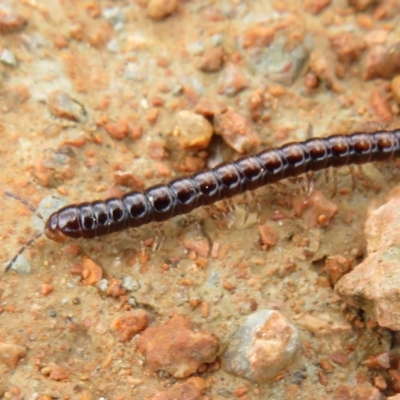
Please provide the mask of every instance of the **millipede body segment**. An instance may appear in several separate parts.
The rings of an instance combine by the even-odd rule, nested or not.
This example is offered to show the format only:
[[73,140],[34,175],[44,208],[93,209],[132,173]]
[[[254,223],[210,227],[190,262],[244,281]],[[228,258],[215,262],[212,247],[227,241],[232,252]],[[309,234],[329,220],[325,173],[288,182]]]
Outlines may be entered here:
[[199,207],[211,204],[257,188],[308,172],[322,170],[326,168],[388,160],[400,157],[400,129],[390,131],[379,131],[372,133],[356,133],[349,135],[335,135],[324,138],[314,138],[301,142],[287,144],[279,148],[263,151],[255,155],[244,157],[232,162],[222,163],[212,169],[203,171],[184,178],[177,179],[169,183],[153,186],[142,192],[134,191],[126,194],[120,198],[110,198],[104,201],[98,201],[69,205],[53,213],[46,223],[45,233],[48,238],[60,242],[67,237],[88,239],[131,228],[135,228],[154,221],[159,222],[167,220],[175,216],[188,213]]

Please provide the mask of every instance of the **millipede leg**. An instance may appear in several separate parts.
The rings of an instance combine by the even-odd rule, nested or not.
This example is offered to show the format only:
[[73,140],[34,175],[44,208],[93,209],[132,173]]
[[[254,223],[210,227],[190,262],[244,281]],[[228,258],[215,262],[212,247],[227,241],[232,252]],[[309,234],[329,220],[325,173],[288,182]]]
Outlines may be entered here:
[[139,232],[136,228],[130,228],[126,230],[126,234],[136,242],[139,246],[141,254],[144,255],[145,253],[145,248],[144,241],[143,241]]
[[152,251],[160,250],[163,246],[165,242],[165,232],[162,223],[155,223],[155,233],[156,233],[154,242],[152,247]]
[[231,199],[227,199],[223,200],[223,202],[224,205],[227,210],[227,212],[223,214],[226,220],[228,228],[230,228],[233,224],[235,220],[236,216],[236,208],[232,200]]

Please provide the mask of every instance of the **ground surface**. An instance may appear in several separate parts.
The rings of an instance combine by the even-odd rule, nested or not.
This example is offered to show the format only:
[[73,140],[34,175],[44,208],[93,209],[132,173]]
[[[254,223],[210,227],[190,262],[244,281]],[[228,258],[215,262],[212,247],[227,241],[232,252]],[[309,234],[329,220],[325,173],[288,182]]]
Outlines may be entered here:
[[[60,199],[63,204],[100,199],[161,183],[240,156],[233,148],[241,140],[234,135],[231,147],[214,134],[209,147],[201,134],[196,150],[189,149],[177,133],[178,113],[183,110],[205,114],[211,122],[230,111],[233,131],[240,115],[245,119],[244,137],[251,137],[243,155],[314,136],[400,127],[398,65],[381,55],[387,70],[370,53],[374,46],[400,43],[399,4],[395,1],[370,2],[324,1],[186,1],[174,2],[116,1],[0,1],[0,111],[0,187],[22,197],[46,214]],[[150,251],[156,234],[153,225],[139,230],[147,248],[144,256],[132,238],[122,233],[99,239],[58,244],[41,238],[21,256],[10,273],[0,276],[0,341],[4,351],[0,365],[0,393],[4,398],[45,399],[172,399],[166,392],[180,380],[163,371],[151,371],[144,355],[137,350],[140,333],[127,340],[119,335],[127,311],[145,309],[149,326],[162,326],[173,314],[187,318],[193,327],[218,338],[221,355],[236,328],[256,309],[276,309],[298,329],[302,349],[289,369],[278,375],[273,382],[256,384],[226,373],[217,360],[199,369],[194,385],[200,394],[189,399],[321,399],[386,398],[399,390],[399,380],[382,369],[372,369],[362,363],[368,355],[388,352],[395,341],[393,332],[378,326],[372,316],[347,306],[335,293],[326,260],[342,257],[354,267],[366,256],[363,232],[368,207],[381,205],[392,186],[391,175],[370,165],[362,176],[356,170],[356,191],[348,168],[339,170],[337,185],[319,176],[310,206],[301,206],[307,198],[303,184],[292,184],[288,190],[259,189],[257,199],[262,211],[257,217],[254,203],[249,220],[226,228],[226,219],[215,220],[203,209],[164,223],[166,240],[162,250]],[[2,196],[0,260],[5,263],[42,227],[21,202]],[[252,129],[260,141],[252,140]]]

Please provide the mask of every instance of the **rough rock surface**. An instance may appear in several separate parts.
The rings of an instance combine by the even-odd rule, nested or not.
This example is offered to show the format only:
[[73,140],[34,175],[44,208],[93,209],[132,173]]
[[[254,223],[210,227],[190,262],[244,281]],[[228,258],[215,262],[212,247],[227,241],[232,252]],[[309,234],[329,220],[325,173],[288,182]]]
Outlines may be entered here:
[[299,348],[298,334],[296,328],[292,325],[277,311],[264,309],[256,312],[248,316],[246,320],[237,330],[234,334],[222,358],[223,368],[228,372],[251,381],[260,383],[273,379],[293,362]]
[[337,284],[335,288],[342,299],[352,305],[363,309],[375,316],[379,325],[396,331],[400,329],[400,239],[399,235],[400,227],[400,196],[396,196],[376,210],[372,212],[365,225],[365,234],[367,242],[368,257],[351,272],[343,277]]
[[175,315],[165,324],[158,327],[151,327],[145,330],[138,343],[139,350],[146,355],[149,367],[153,370],[163,370],[171,374],[176,378],[182,378],[187,377],[196,372],[201,365],[212,362],[216,359],[219,348],[218,339],[210,333],[203,331],[194,331],[191,326],[190,322],[186,318]]

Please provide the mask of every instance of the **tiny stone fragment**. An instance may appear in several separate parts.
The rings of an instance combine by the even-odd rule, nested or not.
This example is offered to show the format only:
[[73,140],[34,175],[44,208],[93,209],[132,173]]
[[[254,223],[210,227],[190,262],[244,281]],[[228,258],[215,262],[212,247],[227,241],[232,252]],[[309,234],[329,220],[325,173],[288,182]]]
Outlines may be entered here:
[[200,59],[197,66],[201,70],[205,72],[216,72],[220,70],[223,64],[224,60],[224,55],[225,57],[224,50],[220,47],[216,47],[206,50]]
[[202,393],[203,391],[196,382],[193,382],[196,378],[197,380],[202,378],[195,377],[189,378],[186,382],[182,383],[178,383],[174,384],[171,388],[166,391],[160,391],[149,400],[175,400],[179,399],[186,400],[202,400],[203,398]]
[[174,134],[177,138],[179,145],[185,150],[189,149],[192,150],[199,150],[204,149],[208,146],[213,134],[213,128],[209,121],[200,115],[189,111],[180,111],[177,116],[177,121],[174,130]]
[[147,328],[141,336],[138,343],[139,350],[146,355],[147,362],[151,370],[162,370],[167,372],[176,378],[185,378],[196,372],[203,364],[215,361],[219,348],[218,338],[205,331],[196,331],[192,329],[190,321],[183,317],[174,315],[168,322],[160,326]]
[[197,223],[192,223],[185,229],[180,237],[180,239],[187,250],[192,250],[197,254],[202,257],[208,257],[210,250],[210,244],[207,238],[204,234],[199,224]]
[[304,0],[304,9],[308,12],[314,15],[317,15],[322,11],[328,6],[331,4],[331,0]]
[[216,115],[214,119],[214,127],[215,133],[221,136],[225,142],[237,152],[242,153],[254,150],[260,143],[260,139],[255,131],[252,127],[250,121],[242,115],[232,110],[229,110],[221,115]]
[[248,316],[245,321],[237,330],[234,334],[225,352],[222,357],[223,368],[228,372],[253,382],[262,383],[273,379],[293,362],[299,349],[299,342],[297,329],[292,325],[277,311],[264,309],[256,312]]
[[263,224],[264,225],[259,225],[260,238],[262,243],[263,244],[268,247],[274,246],[277,242],[278,238],[277,234],[269,225]]
[[308,227],[311,228],[320,227],[318,226],[326,227],[337,212],[338,208],[336,204],[330,201],[324,196],[322,192],[315,190],[309,197],[306,204],[310,207],[305,213],[305,219]]
[[68,379],[70,374],[68,370],[61,366],[54,363],[50,363],[48,366],[49,370],[49,378],[56,381],[64,381]]
[[387,79],[391,79],[400,73],[400,42],[399,42],[391,46],[376,45],[370,48],[366,56],[364,68],[363,79],[368,80],[379,78]]
[[17,365],[20,359],[24,357],[26,353],[27,349],[23,346],[18,345],[14,344],[11,344],[0,342],[0,361],[10,368],[14,369]]
[[265,26],[260,24],[251,27],[244,32],[242,41],[244,48],[263,48],[270,45],[274,38],[277,29],[272,26]]
[[222,103],[212,100],[203,99],[198,102],[195,108],[196,113],[201,115],[206,118],[211,118],[218,114],[221,114],[226,111],[227,107]]
[[147,16],[154,19],[162,19],[168,16],[174,12],[177,8],[178,4],[178,0],[150,0],[147,6]]
[[8,49],[4,48],[2,49],[0,49],[1,53],[0,54],[0,61],[5,65],[7,65],[11,67],[15,67],[17,63],[15,56]]
[[234,96],[249,86],[249,81],[244,75],[241,69],[239,69],[236,65],[229,63],[224,70],[224,75],[221,80],[221,84],[218,89],[218,93],[228,96]]
[[1,12],[0,10],[0,32],[3,33],[9,33],[14,32],[20,30],[24,28],[28,22],[27,18],[19,14],[11,12],[7,12],[2,10]]
[[146,311],[139,309],[128,312],[124,315],[115,319],[112,324],[112,328],[116,331],[118,338],[121,342],[125,342],[131,339],[135,335],[143,330],[147,327],[148,320]]
[[48,95],[48,104],[50,111],[54,116],[70,120],[77,122],[85,122],[87,119],[87,114],[85,109],[80,103],[73,99],[66,93],[60,90],[52,92]]
[[377,0],[348,0],[349,5],[353,7],[358,11],[362,11],[366,10],[369,7],[377,3]]
[[99,282],[102,278],[102,274],[103,274],[102,268],[95,263],[95,262],[88,258],[84,258],[83,263],[83,268],[82,275],[84,279],[83,278],[83,283],[86,285],[94,285]]
[[127,137],[130,131],[128,122],[125,120],[121,119],[115,123],[109,123],[104,126],[104,128],[109,135],[113,138],[117,140],[122,140]]

